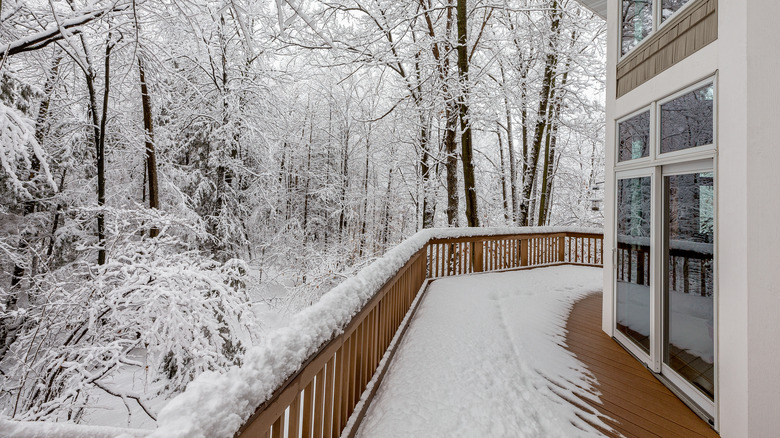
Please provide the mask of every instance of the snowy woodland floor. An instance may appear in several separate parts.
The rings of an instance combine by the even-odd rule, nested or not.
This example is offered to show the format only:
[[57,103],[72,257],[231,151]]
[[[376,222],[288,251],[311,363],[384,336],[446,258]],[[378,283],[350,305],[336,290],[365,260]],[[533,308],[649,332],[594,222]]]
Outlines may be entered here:
[[592,399],[593,378],[581,362],[565,348],[565,327],[569,312],[574,302],[602,288],[602,270],[597,268],[562,266],[518,272],[483,274],[437,280],[432,283],[405,336],[360,429],[360,437],[505,437],[556,437],[601,436],[599,432],[577,416],[599,425],[605,424],[592,415],[577,408],[560,396],[575,394]]

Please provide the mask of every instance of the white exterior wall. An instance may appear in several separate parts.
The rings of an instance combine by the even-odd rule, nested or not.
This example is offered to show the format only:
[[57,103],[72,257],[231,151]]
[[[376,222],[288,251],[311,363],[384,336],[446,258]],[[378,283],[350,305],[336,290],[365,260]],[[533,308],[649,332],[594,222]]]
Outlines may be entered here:
[[719,7],[719,97],[719,120],[718,133],[720,142],[717,179],[718,189],[718,340],[719,427],[723,437],[748,437],[748,378],[747,245],[747,175],[745,143],[747,138],[746,53],[746,11],[745,0],[719,0]]
[[746,67],[747,103],[746,153],[747,188],[747,349],[748,429],[750,437],[767,437],[780,435],[780,133],[780,81],[780,48],[777,33],[780,4],[778,0],[738,0],[747,4],[747,60]]
[[[780,42],[777,38],[777,20],[780,15],[780,0],[719,0],[719,39],[617,100],[615,77],[619,51],[617,18],[621,0],[610,0],[608,21],[606,167],[605,201],[605,248],[612,248],[614,243],[615,180],[614,175],[616,120],[632,111],[718,72],[716,173],[718,223],[717,238],[718,397],[717,416],[719,432],[726,438],[778,436],[780,428],[780,134],[776,133],[780,128]],[[604,268],[604,290],[603,331],[613,336],[613,265],[609,262]]]

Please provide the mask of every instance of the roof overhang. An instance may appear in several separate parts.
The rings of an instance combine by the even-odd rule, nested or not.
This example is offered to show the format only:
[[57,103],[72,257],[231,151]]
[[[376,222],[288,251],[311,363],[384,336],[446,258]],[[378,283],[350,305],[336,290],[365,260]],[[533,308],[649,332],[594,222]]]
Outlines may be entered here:
[[597,15],[606,20],[607,16],[607,6],[608,0],[579,0],[577,1]]

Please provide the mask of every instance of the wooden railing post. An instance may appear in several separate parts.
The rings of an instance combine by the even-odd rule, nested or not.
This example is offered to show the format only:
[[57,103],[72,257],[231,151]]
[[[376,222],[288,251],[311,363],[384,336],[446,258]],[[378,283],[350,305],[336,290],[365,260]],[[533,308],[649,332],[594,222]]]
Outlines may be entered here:
[[558,238],[558,261],[561,262],[565,262],[565,248],[566,234],[561,234]]
[[528,266],[528,253],[529,239],[521,239],[520,241],[521,249],[520,247],[521,259],[521,266]]
[[483,243],[481,239],[476,241],[472,242],[473,256],[472,255],[473,272],[483,272]]

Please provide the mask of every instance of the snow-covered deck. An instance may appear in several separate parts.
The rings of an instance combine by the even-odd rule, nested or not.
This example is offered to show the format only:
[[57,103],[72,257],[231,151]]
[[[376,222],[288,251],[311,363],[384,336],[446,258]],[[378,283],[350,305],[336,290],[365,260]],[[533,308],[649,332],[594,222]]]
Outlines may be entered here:
[[441,279],[431,283],[362,422],[358,437],[506,436],[553,437],[590,436],[612,436],[715,437],[716,433],[600,329],[602,272],[599,268],[576,266],[558,266],[523,271],[483,274]]

